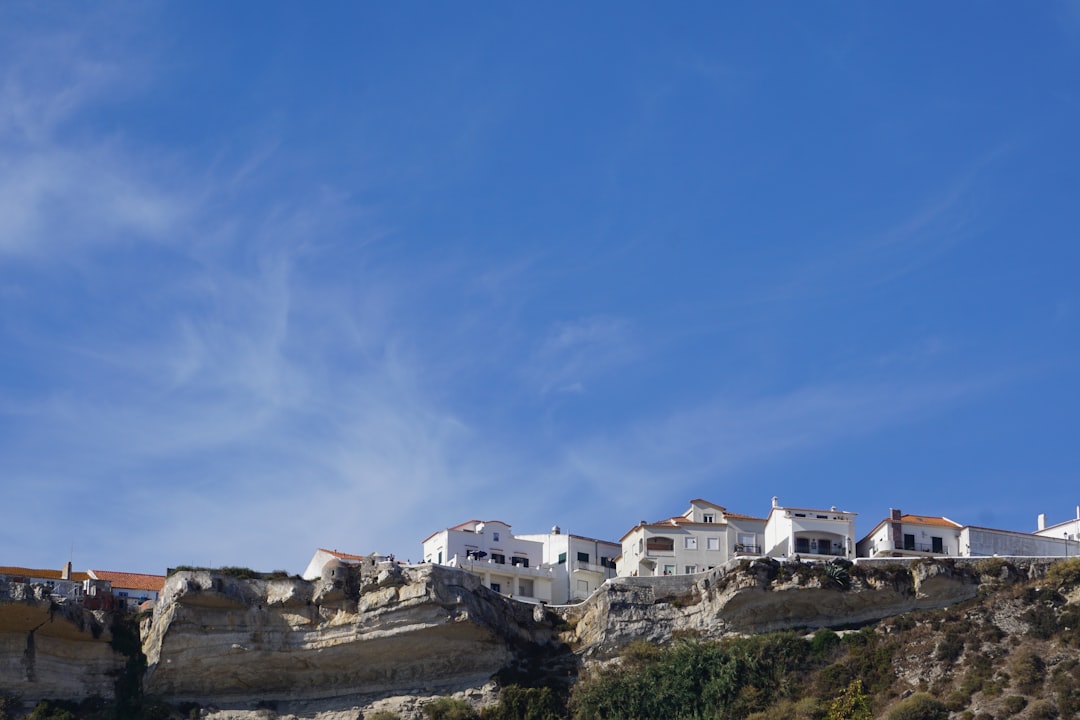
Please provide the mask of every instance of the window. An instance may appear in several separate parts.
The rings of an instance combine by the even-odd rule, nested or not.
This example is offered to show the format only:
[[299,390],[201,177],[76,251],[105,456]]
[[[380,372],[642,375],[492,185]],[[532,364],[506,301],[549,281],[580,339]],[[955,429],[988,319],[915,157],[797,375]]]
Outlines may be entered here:
[[695,550],[697,549],[697,538],[692,536],[684,537],[684,549]]
[[519,580],[519,594],[526,597],[534,597],[534,584],[532,580]]
[[440,550],[438,553],[438,557],[437,564],[442,564],[443,560],[443,552]]
[[506,565],[505,555],[497,553],[492,553],[491,556],[493,563]]
[[697,571],[697,565],[686,565],[685,568],[685,574],[695,574]]
[[562,564],[566,563],[567,559],[567,553],[563,552],[565,553],[560,553],[558,556],[558,564]]
[[708,513],[703,515],[703,522],[706,523],[713,523],[714,521],[714,514]]
[[522,557],[516,556],[511,558],[511,565],[516,566],[529,567],[529,559],[526,557]]
[[915,534],[904,534],[903,538],[904,546],[903,550],[915,550]]
[[720,549],[720,541],[719,537],[708,537],[707,540],[707,549],[713,551]]
[[652,537],[647,539],[647,549],[651,552],[674,552],[674,538],[659,536],[657,537]]
[[796,552],[801,553],[808,553],[810,550],[810,541],[806,538],[796,538],[795,547]]
[[931,544],[932,552],[939,554],[943,554],[943,539],[940,537],[935,537],[931,536]]
[[663,574],[666,575],[674,575],[675,571],[675,565],[664,565],[664,569]]
[[496,592],[501,593],[501,584],[499,583],[492,582],[489,588]]
[[640,554],[643,548],[643,540],[639,539],[638,543],[637,550]]
[[497,531],[493,531],[493,541],[495,542],[499,542],[499,532]]
[[583,562],[588,563],[590,557],[589,553],[582,552],[578,551],[576,555],[579,562]]
[[600,559],[600,564],[602,567],[614,569],[615,567],[615,563],[613,559],[607,557],[601,556]]

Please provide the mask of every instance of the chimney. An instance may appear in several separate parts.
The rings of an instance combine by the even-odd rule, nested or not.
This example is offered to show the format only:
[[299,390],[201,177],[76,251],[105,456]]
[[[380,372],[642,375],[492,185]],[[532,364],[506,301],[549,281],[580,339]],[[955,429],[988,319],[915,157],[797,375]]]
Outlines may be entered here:
[[556,525],[552,527],[552,531],[551,531],[553,535],[557,535],[561,534],[561,528],[557,525]]
[[1046,526],[1046,517],[1045,513],[1040,513],[1037,517],[1037,530],[1041,531],[1045,530]]
[[[779,503],[778,496],[773,496],[772,501],[772,507],[775,508],[779,506]],[[1078,507],[1078,510],[1080,510],[1080,507]],[[1080,515],[1077,516],[1080,517]]]
[[1076,516],[1079,521],[1080,519],[1080,505],[1077,505],[1076,510]]
[[65,563],[61,572],[61,579],[66,580],[71,580],[72,565],[71,560]]

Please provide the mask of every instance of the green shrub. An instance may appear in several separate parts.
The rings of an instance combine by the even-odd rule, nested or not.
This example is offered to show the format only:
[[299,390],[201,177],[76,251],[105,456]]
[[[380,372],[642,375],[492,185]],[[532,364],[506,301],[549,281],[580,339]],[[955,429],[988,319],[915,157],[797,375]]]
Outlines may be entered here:
[[826,716],[827,720],[873,720],[869,699],[863,691],[861,681],[856,679],[851,682],[842,694],[832,701]]
[[840,645],[841,641],[840,636],[830,629],[824,628],[815,632],[810,642],[810,647],[812,655],[816,658],[826,658],[831,657],[835,649]]
[[467,702],[458,698],[442,697],[423,705],[422,710],[423,715],[430,720],[479,720],[479,716]]
[[936,648],[935,655],[936,659],[950,664],[956,661],[962,653],[964,648],[964,639],[958,635],[949,633],[945,635],[939,642]]
[[4,692],[0,692],[0,720],[14,720],[18,717],[21,707],[21,701],[17,696]]
[[945,705],[927,693],[916,693],[897,704],[888,715],[888,720],[948,720],[949,712]]
[[1027,705],[1027,699],[1022,696],[1016,695],[1012,695],[1004,698],[1003,703],[1003,707],[1010,716],[1020,713]]
[[561,720],[566,717],[565,701],[549,687],[527,688],[511,684],[501,690],[498,704],[483,709],[480,716],[483,720]]
[[1059,713],[1057,708],[1052,702],[1045,700],[1039,700],[1030,705],[1027,716],[1031,720],[1052,720],[1059,717]]
[[385,710],[378,710],[363,716],[361,720],[401,720],[401,716],[391,711]]
[[1080,584],[1080,557],[1074,557],[1053,564],[1048,570],[1046,576],[1049,583],[1059,588],[1070,588]]
[[27,717],[27,720],[75,720],[76,716],[74,711],[78,708],[75,704],[61,701],[40,701],[33,709]]
[[1030,649],[1022,649],[1015,654],[1010,665],[1011,673],[1015,688],[1022,694],[1031,695],[1041,688],[1044,682],[1046,670],[1045,662]]

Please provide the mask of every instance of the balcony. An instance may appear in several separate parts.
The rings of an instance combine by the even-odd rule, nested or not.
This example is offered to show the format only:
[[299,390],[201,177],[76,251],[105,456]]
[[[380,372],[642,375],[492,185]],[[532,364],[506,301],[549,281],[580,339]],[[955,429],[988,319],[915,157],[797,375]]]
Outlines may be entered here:
[[735,546],[734,551],[736,555],[761,555],[761,546],[741,543],[737,543]]
[[939,555],[948,555],[948,551],[943,547],[938,547],[936,550],[932,545],[924,543],[914,543],[906,542],[903,547],[903,551],[915,552]]
[[447,564],[453,567],[458,567],[476,573],[489,572],[507,576],[528,577],[539,577],[550,578],[553,574],[550,566],[529,567],[507,563],[496,563],[490,558],[477,559],[455,555]]
[[572,562],[572,570],[575,572],[585,572],[598,574],[607,577],[615,577],[615,568],[604,566],[598,564],[579,561]]

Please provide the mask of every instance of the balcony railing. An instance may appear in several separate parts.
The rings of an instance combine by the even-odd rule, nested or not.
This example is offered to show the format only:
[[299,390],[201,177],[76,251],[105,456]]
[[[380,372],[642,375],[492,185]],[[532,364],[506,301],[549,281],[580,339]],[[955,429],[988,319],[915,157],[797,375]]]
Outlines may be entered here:
[[463,557],[456,555],[448,561],[448,565],[465,569],[478,573],[487,572],[493,572],[502,575],[510,575],[540,577],[549,577],[553,574],[550,566],[527,567],[522,565],[515,565],[511,563],[497,563],[488,558],[478,559]]
[[939,555],[949,555],[948,551],[943,547],[936,549],[934,549],[932,545],[923,543],[905,543],[902,550],[927,553],[931,553]]
[[604,566],[598,564],[579,561],[574,561],[572,567],[574,571],[579,571],[595,573],[611,577],[615,576],[615,568]]
[[735,554],[752,554],[761,555],[761,546],[752,544],[737,543],[735,546]]

